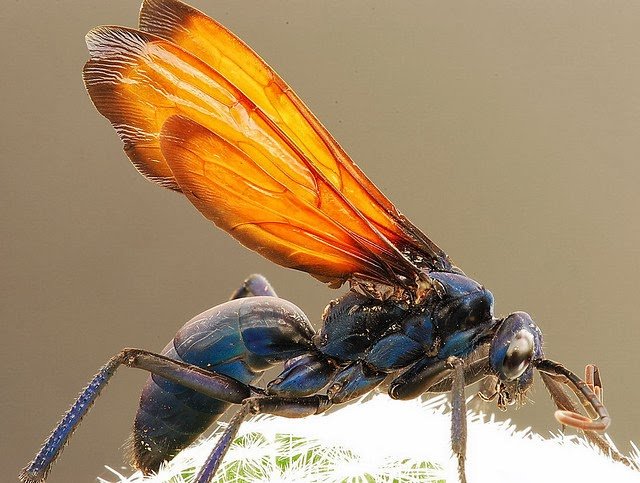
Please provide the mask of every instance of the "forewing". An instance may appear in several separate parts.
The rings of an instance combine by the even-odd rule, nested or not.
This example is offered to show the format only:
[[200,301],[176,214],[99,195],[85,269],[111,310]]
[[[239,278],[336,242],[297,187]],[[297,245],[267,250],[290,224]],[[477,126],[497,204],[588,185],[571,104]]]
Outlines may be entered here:
[[358,236],[326,214],[320,207],[325,202],[335,206],[341,202],[332,198],[334,191],[319,181],[316,200],[308,200],[296,194],[292,188],[278,181],[262,169],[258,163],[235,145],[191,120],[180,116],[173,116],[165,123],[161,135],[162,150],[182,191],[205,216],[245,245],[278,264],[308,272],[325,281],[342,281],[357,272],[367,276],[384,273],[385,268],[353,237]]
[[286,83],[254,52],[241,40],[223,26],[196,9],[174,0],[145,0],[140,11],[140,29],[172,41],[213,68],[240,90],[245,95],[297,146],[302,154],[339,190],[366,216],[379,227],[388,231],[387,235],[397,235],[392,217],[397,214],[393,205],[364,175]]
[[451,263],[444,252],[401,214],[357,166],[288,85],[249,47],[225,27],[196,9],[176,0],[145,0],[141,9],[139,23],[141,29],[173,41],[211,66],[228,79],[255,103],[283,132],[336,188],[387,238],[404,252],[417,265],[430,269],[451,270]]
[[[429,270],[452,267],[444,253],[407,221],[362,173],[292,91],[254,52],[227,30],[198,11],[179,2],[151,0],[143,3],[139,22],[144,32],[118,27],[102,27],[89,32],[87,40],[91,56],[84,69],[85,84],[98,110],[111,121],[124,143],[125,151],[142,174],[162,185],[183,192],[203,214],[251,248],[282,265],[297,268],[336,285],[351,277],[408,285]],[[177,140],[191,147],[191,152],[179,147]],[[200,175],[193,169],[201,164]],[[239,189],[235,197],[228,194]],[[212,175],[218,169],[223,175]]]

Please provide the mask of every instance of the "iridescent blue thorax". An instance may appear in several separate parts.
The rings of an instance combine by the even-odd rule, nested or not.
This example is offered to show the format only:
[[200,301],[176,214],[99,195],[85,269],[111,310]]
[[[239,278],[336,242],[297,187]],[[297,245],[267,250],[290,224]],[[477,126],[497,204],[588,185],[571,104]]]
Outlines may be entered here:
[[429,275],[440,284],[440,290],[434,291],[418,306],[406,306],[392,300],[382,301],[351,292],[329,305],[326,310],[323,319],[324,325],[315,340],[318,350],[327,356],[343,361],[362,360],[377,370],[391,372],[407,366],[417,360],[426,356],[443,359],[453,355],[464,356],[473,349],[481,337],[485,337],[487,327],[495,323],[493,316],[493,295],[477,282],[463,275],[446,272],[433,272]]

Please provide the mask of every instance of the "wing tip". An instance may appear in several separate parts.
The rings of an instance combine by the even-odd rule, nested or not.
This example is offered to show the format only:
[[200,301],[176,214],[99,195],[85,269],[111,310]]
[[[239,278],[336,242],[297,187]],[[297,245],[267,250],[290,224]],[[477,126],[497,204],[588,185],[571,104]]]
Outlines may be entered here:
[[154,116],[144,109],[145,105],[125,90],[123,82],[131,68],[135,69],[146,54],[147,44],[159,38],[151,34],[124,27],[107,25],[94,28],[88,32],[85,38],[90,54],[90,58],[83,67],[82,75],[85,86],[96,109],[109,120],[123,143],[125,152],[135,167],[144,177],[164,187],[174,190],[180,190],[165,162],[157,142],[158,133],[154,123]]
[[93,28],[85,35],[85,41],[92,59],[97,59],[110,58],[114,56],[138,56],[144,53],[147,43],[155,39],[148,33],[137,30],[119,26],[106,25]]
[[139,26],[141,30],[153,33],[163,37],[168,36],[170,37],[177,27],[180,27],[189,16],[200,12],[194,8],[178,0],[144,0],[141,6],[139,16]]

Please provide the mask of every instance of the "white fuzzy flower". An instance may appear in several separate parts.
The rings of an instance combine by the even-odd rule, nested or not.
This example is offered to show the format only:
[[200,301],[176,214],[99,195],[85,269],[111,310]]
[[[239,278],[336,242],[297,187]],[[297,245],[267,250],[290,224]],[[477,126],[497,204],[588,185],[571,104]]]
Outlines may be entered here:
[[[451,454],[449,441],[450,421],[445,396],[423,401],[393,401],[382,394],[323,415],[299,419],[257,417],[242,424],[238,437],[225,457],[214,481],[218,483],[270,482],[274,483],[359,482],[457,482],[457,465]],[[555,435],[547,439],[526,429],[518,430],[509,422],[498,422],[492,418],[468,412],[467,476],[470,483],[513,482],[517,483],[562,482],[640,482],[640,473],[613,461],[580,437]],[[196,469],[204,462],[221,431],[217,431],[213,436],[189,447],[170,462],[162,466],[157,475],[145,477],[139,472],[127,477],[111,469],[118,478],[117,483],[191,483]],[[640,463],[638,451],[636,447],[632,459]]]

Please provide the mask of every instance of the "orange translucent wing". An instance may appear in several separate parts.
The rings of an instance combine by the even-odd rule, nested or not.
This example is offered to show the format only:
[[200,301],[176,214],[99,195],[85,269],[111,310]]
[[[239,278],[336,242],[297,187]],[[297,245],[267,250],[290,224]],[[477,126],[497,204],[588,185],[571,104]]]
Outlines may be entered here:
[[148,39],[126,29],[103,27],[92,30],[87,34],[86,40],[91,56],[90,60],[84,65],[83,74],[85,86],[97,110],[110,121],[123,143],[125,152],[139,172],[149,179],[168,188],[179,190],[171,172],[160,150],[159,135],[163,122],[174,112],[175,104],[163,93],[156,93],[151,85],[146,83],[143,72],[136,73],[137,65],[143,61],[136,58],[144,55]]
[[144,0],[140,13],[139,25],[141,29],[172,41],[212,67],[231,82],[271,119],[329,181],[386,237],[398,246],[406,247],[414,258],[419,258],[431,268],[450,269],[451,265],[445,253],[404,217],[355,164],[288,85],[248,46],[225,27],[196,9],[176,0]]
[[[100,27],[89,33],[87,39],[92,57],[85,66],[84,72],[87,88],[98,109],[111,120],[126,145],[137,149],[140,142],[145,149],[156,149],[163,156],[148,166],[138,167],[143,173],[162,170],[171,174],[161,181],[179,190],[183,188],[160,143],[160,132],[149,132],[142,129],[154,123],[162,126],[171,115],[179,114],[206,128],[244,154],[230,157],[233,162],[252,159],[261,173],[288,190],[300,203],[317,208],[331,224],[310,217],[302,218],[299,224],[316,222],[310,229],[317,233],[327,232],[322,244],[312,245],[319,255],[318,260],[307,263],[285,260],[292,252],[274,238],[271,247],[267,237],[236,236],[243,230],[229,230],[231,234],[251,248],[286,266],[294,266],[310,273],[320,279],[338,285],[353,275],[380,281],[393,281],[397,274],[412,274],[412,267],[380,233],[323,176],[255,105],[215,70],[173,43],[150,34],[120,27]],[[244,197],[236,197],[237,204],[212,205],[206,211],[201,204],[195,204],[203,213],[226,229],[229,225],[223,219],[234,219],[235,212],[248,214],[254,205],[246,205]],[[295,204],[271,206],[276,200],[269,189],[265,189],[258,203],[271,208],[274,218],[294,209]],[[350,266],[338,264],[335,257],[327,256],[335,247],[343,252],[348,243]],[[222,156],[207,148],[204,152],[213,162]],[[243,165],[229,165],[229,169],[242,173]],[[220,210],[218,219],[211,216],[211,210]],[[258,171],[247,172],[247,179],[252,179]],[[283,238],[288,231],[280,229]],[[288,235],[295,237],[293,228]]]
[[[253,250],[284,266],[301,269],[336,286],[350,277],[406,285],[427,277],[425,271],[451,268],[447,256],[401,215],[346,155],[305,106],[257,55],[228,31],[198,11],[173,1],[145,1],[141,13],[141,26],[146,32],[119,27],[97,27],[86,36],[91,56],[84,69],[85,86],[98,110],[109,119],[123,141],[125,150],[140,172],[161,185],[183,192],[202,213]],[[176,140],[192,148],[188,157]],[[242,190],[236,197],[230,194],[235,190]],[[219,178],[211,174],[220,169]]]
[[341,281],[356,273],[383,273],[385,269],[357,245],[353,233],[335,221],[320,208],[325,202],[334,205],[341,203],[333,198],[333,190],[318,184],[316,201],[306,200],[263,170],[258,163],[235,145],[191,120],[175,115],[165,122],[161,136],[161,147],[180,189],[205,216],[245,245],[278,264],[308,272],[325,281]]

